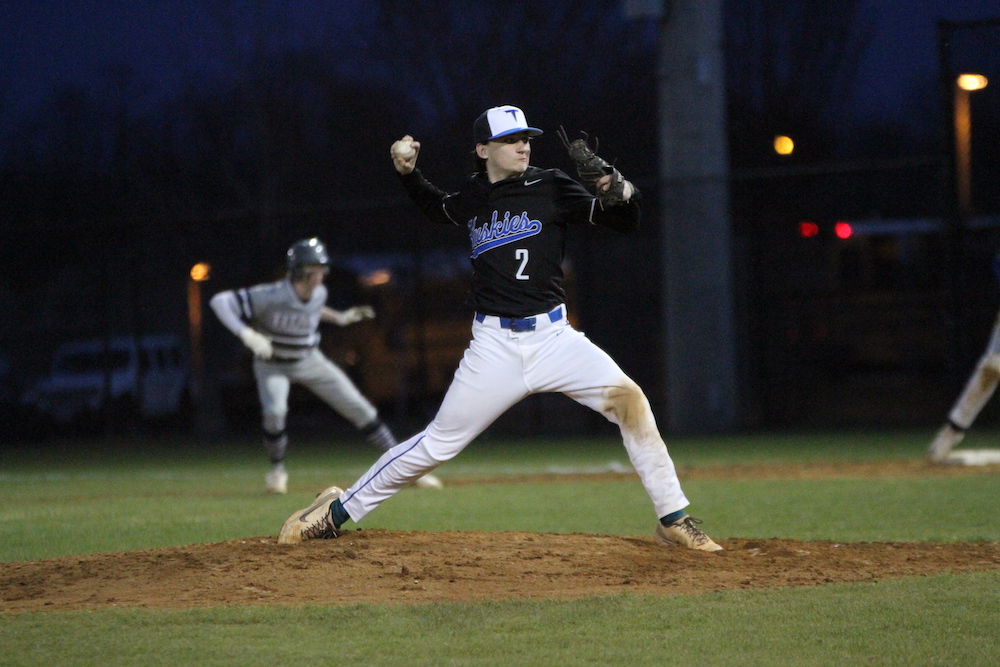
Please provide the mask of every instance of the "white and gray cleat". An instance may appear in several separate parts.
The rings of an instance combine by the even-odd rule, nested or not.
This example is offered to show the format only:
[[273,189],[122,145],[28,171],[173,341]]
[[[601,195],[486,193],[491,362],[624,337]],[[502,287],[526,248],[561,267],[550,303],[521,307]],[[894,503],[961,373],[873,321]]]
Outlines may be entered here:
[[309,507],[295,512],[286,520],[281,529],[277,540],[279,544],[297,544],[307,540],[318,539],[331,539],[339,537],[340,531],[334,523],[330,513],[330,505],[341,496],[343,491],[340,487],[332,486],[322,491]]
[[667,526],[657,523],[656,537],[663,544],[667,546],[682,546],[696,550],[714,552],[723,550],[723,548],[715,542],[696,526],[702,521],[689,516],[685,517]]

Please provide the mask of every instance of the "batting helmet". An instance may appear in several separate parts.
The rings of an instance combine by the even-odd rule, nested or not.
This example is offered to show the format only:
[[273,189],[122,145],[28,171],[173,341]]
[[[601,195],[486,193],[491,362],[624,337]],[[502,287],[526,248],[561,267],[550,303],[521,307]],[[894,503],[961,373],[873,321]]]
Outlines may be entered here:
[[316,237],[297,241],[287,250],[287,267],[293,281],[301,279],[303,275],[302,267],[309,265],[320,265],[329,268],[329,258],[324,243]]

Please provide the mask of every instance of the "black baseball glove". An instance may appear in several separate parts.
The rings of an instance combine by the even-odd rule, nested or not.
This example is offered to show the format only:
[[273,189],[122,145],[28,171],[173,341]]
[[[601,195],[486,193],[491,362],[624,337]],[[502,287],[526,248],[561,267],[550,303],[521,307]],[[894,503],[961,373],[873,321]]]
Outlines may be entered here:
[[[624,192],[625,180],[621,173],[612,165],[596,154],[598,144],[595,137],[594,149],[589,146],[587,133],[580,132],[584,137],[570,142],[564,128],[560,126],[558,133],[568,151],[570,157],[576,165],[578,175],[585,184],[595,189],[596,195],[604,206],[613,206],[624,202]],[[599,179],[608,174],[612,175],[610,186],[607,191],[596,189],[596,183]]]

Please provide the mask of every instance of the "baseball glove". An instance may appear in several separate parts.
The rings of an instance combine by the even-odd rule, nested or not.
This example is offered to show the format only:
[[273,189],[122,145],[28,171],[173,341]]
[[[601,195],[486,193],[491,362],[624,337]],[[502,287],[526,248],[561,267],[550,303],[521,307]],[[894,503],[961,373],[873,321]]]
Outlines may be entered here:
[[[623,203],[625,180],[621,173],[605,160],[596,154],[598,143],[596,137],[593,150],[588,143],[589,138],[587,134],[581,131],[583,138],[570,141],[563,127],[559,127],[558,133],[577,169],[577,173],[582,181],[589,186],[595,188],[596,195],[603,205],[610,206]],[[596,183],[599,179],[608,174],[612,175],[610,186],[606,191],[596,189]]]

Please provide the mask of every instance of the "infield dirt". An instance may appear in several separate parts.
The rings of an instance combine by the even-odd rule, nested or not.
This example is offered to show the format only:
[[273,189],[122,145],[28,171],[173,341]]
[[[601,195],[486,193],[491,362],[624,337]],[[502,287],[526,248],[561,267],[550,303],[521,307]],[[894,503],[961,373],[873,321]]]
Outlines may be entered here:
[[[278,545],[274,536],[249,537],[222,542],[127,552],[62,557],[40,561],[0,563],[0,597],[3,613],[136,607],[170,609],[234,605],[271,605],[458,602],[511,599],[565,599],[625,592],[656,595],[697,594],[711,591],[820,585],[836,582],[874,582],[888,578],[1000,569],[1000,543],[859,543],[803,542],[786,539],[720,539],[725,551],[714,554],[660,546],[653,537],[512,532],[419,532],[358,529],[347,532],[341,539],[313,541],[294,546]],[[1000,467],[970,469],[901,462],[882,464],[767,466],[686,470],[685,478],[793,478],[1000,474]],[[594,476],[557,476],[558,483],[570,483]],[[485,480],[454,480],[458,483],[481,483]]]

